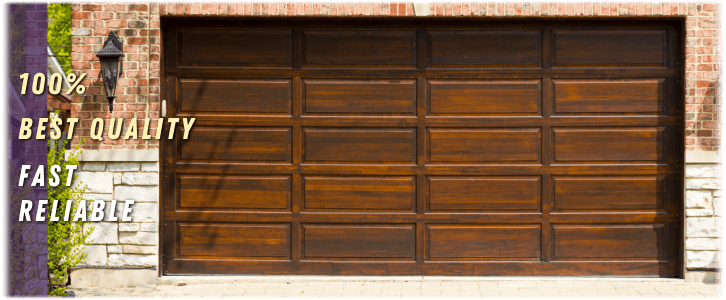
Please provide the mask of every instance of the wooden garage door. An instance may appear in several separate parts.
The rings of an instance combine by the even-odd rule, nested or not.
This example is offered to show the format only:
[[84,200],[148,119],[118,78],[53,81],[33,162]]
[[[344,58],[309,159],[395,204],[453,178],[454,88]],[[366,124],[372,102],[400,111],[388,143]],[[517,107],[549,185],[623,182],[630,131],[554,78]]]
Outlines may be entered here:
[[162,269],[165,274],[565,275],[645,275],[678,276],[681,263],[682,141],[681,23],[674,21],[575,21],[389,20],[382,19],[342,20],[264,19],[252,20],[163,18],[163,97],[168,103],[168,117],[198,118],[188,138],[163,143]]

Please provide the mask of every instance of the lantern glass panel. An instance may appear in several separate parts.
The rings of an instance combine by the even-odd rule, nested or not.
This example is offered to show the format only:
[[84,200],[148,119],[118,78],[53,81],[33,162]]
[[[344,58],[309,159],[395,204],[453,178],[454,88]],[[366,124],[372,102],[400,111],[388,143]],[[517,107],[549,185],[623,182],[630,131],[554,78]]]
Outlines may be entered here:
[[119,59],[101,59],[101,69],[105,91],[107,97],[115,97],[119,67]]

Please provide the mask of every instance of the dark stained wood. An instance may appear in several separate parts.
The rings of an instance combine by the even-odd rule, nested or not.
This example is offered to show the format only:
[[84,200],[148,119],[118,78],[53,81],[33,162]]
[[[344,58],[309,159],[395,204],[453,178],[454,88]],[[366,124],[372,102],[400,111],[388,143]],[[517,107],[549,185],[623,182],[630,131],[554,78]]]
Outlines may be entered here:
[[288,30],[273,31],[267,30],[201,30],[191,29],[179,31],[180,48],[179,63],[187,65],[213,65],[224,66],[235,65],[253,67],[291,67],[292,53],[292,32]]
[[563,225],[559,224],[553,226],[553,235],[554,259],[607,259],[630,260],[657,260],[662,258],[664,254],[664,244],[666,244],[663,224],[602,225]]
[[534,260],[540,257],[540,225],[428,225],[429,251],[428,257],[433,260],[484,260],[488,259],[527,260]]
[[599,162],[608,161],[631,162],[643,162],[658,163],[663,162],[665,155],[665,128],[630,128],[625,127],[621,128],[557,128],[553,130],[554,136],[555,162]]
[[416,83],[412,80],[304,80],[304,112],[309,113],[331,115],[358,114],[365,114],[378,115],[385,114],[408,115],[415,115],[416,105]]
[[415,250],[414,225],[340,225],[304,224],[303,229],[303,243],[304,259],[367,258],[396,258],[406,260],[413,260]]
[[416,152],[415,148],[416,140],[415,129],[402,128],[366,129],[303,128],[304,134],[304,162],[319,162],[360,163],[415,163]]
[[271,209],[289,209],[291,193],[291,176],[220,176],[198,175],[180,175],[180,208],[186,209],[191,208],[201,209],[206,208],[225,208],[266,210]]
[[571,20],[537,19],[362,18],[347,19],[199,17],[162,16],[161,98],[167,100],[167,118],[197,117],[188,140],[161,141],[160,274],[419,275],[488,276],[681,276],[683,263],[683,146],[684,106],[683,67],[684,19],[607,19]]
[[289,258],[290,232],[289,224],[231,224],[183,223],[179,225],[179,251],[181,256],[192,257],[212,257],[219,258],[228,257],[254,259],[282,259]]
[[328,31],[303,31],[304,47],[304,56],[303,60],[306,65],[316,65],[373,66],[377,65],[384,66],[415,66],[416,48],[416,31],[347,31],[332,30]]
[[428,190],[428,207],[430,211],[455,211],[468,212],[496,210],[539,210],[541,190],[539,177],[464,177],[430,176],[427,178]]
[[615,177],[553,177],[554,193],[554,209],[559,210],[577,210],[581,211],[602,210],[649,210],[664,209],[666,198],[666,176],[652,176],[624,177],[619,176]]
[[496,67],[500,68],[511,67],[537,67],[541,65],[541,40],[542,42],[541,31],[493,31],[482,30],[478,31],[429,31],[430,47],[430,66],[435,67],[451,67],[455,66],[472,67]]
[[665,79],[589,80],[553,80],[555,113],[664,113],[666,92]]
[[208,80],[180,79],[181,92],[180,99],[182,112],[228,112],[252,114],[291,114],[292,92],[292,85],[290,80]]
[[539,128],[503,129],[498,128],[484,129],[451,129],[429,128],[430,162],[457,162],[461,163],[470,162],[528,162],[532,163],[539,162],[541,150],[541,133]]
[[231,128],[198,126],[192,129],[187,140],[181,140],[180,159],[185,160],[214,160],[268,162],[290,162],[291,152],[291,133],[289,128]]
[[305,211],[311,210],[346,211],[415,211],[416,189],[414,177],[330,177],[304,176],[303,181],[303,207]]
[[580,66],[585,67],[665,67],[667,63],[667,41],[666,30],[583,30],[579,31],[565,30],[554,30],[554,54],[556,67]]
[[430,115],[532,115],[540,113],[541,93],[540,80],[496,81],[450,81],[433,80],[428,82],[429,88],[429,105]]

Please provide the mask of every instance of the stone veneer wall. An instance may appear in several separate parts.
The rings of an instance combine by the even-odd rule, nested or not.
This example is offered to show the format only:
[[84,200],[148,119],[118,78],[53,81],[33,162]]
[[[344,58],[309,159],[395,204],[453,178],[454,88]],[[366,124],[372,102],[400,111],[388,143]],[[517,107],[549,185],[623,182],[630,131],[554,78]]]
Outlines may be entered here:
[[[158,119],[160,107],[160,61],[161,49],[160,32],[161,16],[275,17],[294,16],[317,16],[335,18],[350,18],[372,16],[405,18],[426,17],[455,17],[460,18],[483,17],[566,17],[586,19],[590,17],[639,18],[684,17],[686,27],[685,80],[685,145],[686,155],[685,236],[685,270],[719,269],[720,204],[721,189],[719,185],[720,135],[718,87],[721,68],[720,53],[720,7],[719,3],[651,2],[488,3],[476,2],[432,2],[428,3],[392,2],[355,3],[299,2],[189,3],[119,3],[73,4],[72,23],[72,62],[75,73],[88,73],[84,83],[89,87],[85,96],[73,95],[72,117],[81,118],[75,137],[88,137],[92,118],[139,118]],[[110,29],[119,29],[119,33],[126,41],[124,51],[127,55],[124,62],[125,73],[119,81],[119,88],[114,113],[110,114],[101,90],[102,81],[97,79],[100,66],[94,55],[100,48]],[[155,140],[111,140],[106,138],[100,142],[87,139],[86,148],[118,151],[122,149],[144,149],[140,151],[158,151],[159,143]],[[141,258],[144,254],[124,253],[123,243],[133,240],[127,237],[145,235],[144,231],[118,231],[119,244],[106,243],[107,265],[121,263],[123,258]],[[113,174],[125,172],[109,170],[110,164],[102,171],[82,171]],[[113,189],[125,185],[122,174],[121,181],[113,184]],[[102,197],[110,197],[108,184],[102,184],[106,189]],[[116,251],[120,246],[122,253],[108,253],[109,249]],[[127,247],[131,252],[141,248]],[[123,229],[136,229],[122,225]],[[123,264],[132,266],[138,262]],[[107,174],[98,178],[108,178]]]
[[[106,267],[143,268],[158,267],[159,205],[159,173],[158,154],[137,152],[133,153],[126,151],[127,155],[117,155],[113,162],[110,157],[102,157],[98,151],[84,150],[81,165],[75,185],[87,185],[85,198],[89,200],[102,200],[106,202],[103,222],[89,223],[95,227],[89,239],[93,240],[86,248],[87,257],[79,266]],[[123,200],[134,200],[132,207],[131,222],[120,222],[120,215],[123,211]],[[117,200],[116,216],[119,221],[108,222],[111,205],[113,199]]]
[[685,249],[686,269],[713,269],[720,268],[720,231],[721,201],[722,193],[720,184],[721,172],[720,157],[715,152],[692,152],[686,154],[685,179],[686,191],[685,200],[686,220]]

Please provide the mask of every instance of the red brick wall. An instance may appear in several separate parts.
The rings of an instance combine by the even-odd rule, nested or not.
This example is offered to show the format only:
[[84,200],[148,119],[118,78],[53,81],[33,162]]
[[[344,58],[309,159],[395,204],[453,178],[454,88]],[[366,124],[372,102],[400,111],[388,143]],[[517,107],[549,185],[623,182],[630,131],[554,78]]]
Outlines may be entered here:
[[[119,29],[126,42],[124,51],[127,55],[124,65],[125,74],[119,82],[118,96],[114,109],[113,117],[133,118],[142,119],[146,117],[159,118],[160,46],[159,15],[276,16],[329,16],[333,17],[384,16],[415,17],[413,3],[315,3],[311,2],[287,3],[267,3],[221,3],[73,4],[73,51],[72,56],[74,71],[88,73],[86,96],[74,96],[73,115],[81,120],[75,136],[89,136],[91,119],[97,117],[109,118],[108,108],[101,87],[101,81],[97,79],[100,66],[94,54],[98,51],[110,28]],[[490,3],[437,2],[428,4],[427,16],[471,16],[510,17],[567,16],[581,17],[600,16],[615,16],[622,17],[645,16],[656,18],[666,16],[680,16],[686,18],[686,138],[685,143],[687,151],[716,151],[719,146],[719,133],[717,91],[719,68],[718,56],[720,32],[718,28],[720,8],[718,4],[676,3],[644,3],[640,2],[618,3]],[[158,148],[158,140],[118,140],[90,141],[88,138],[84,148],[103,149],[143,149]]]

